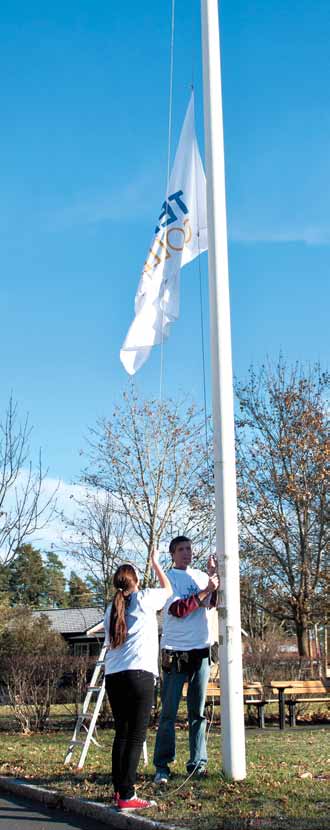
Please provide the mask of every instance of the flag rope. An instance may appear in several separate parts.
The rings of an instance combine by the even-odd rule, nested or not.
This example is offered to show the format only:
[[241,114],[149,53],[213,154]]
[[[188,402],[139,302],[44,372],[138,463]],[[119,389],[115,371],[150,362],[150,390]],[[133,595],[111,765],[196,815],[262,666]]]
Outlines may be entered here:
[[200,256],[198,256],[199,295],[200,307],[200,322],[201,342],[202,364],[203,396],[204,420],[205,447],[207,482],[207,488],[208,514],[209,518],[208,522],[209,550],[211,554],[212,544],[211,515],[212,503],[211,505],[210,475],[209,435],[208,427],[207,406],[206,378],[205,359],[205,346],[204,323],[203,295],[202,292],[202,272],[200,260]]
[[[202,287],[202,272],[200,260],[200,239],[198,230],[198,247],[199,251],[198,262],[199,293],[200,311],[200,321],[202,365],[203,398],[204,420],[205,446],[209,516],[211,516],[210,470],[209,445],[209,441],[207,409],[205,354],[204,317]],[[168,199],[169,189],[172,136],[173,85],[174,69],[174,48],[175,26],[175,0],[171,0],[171,22],[170,45],[170,67],[169,90],[168,128],[167,149],[166,201]],[[162,330],[160,348],[159,400],[161,404],[163,398],[164,378],[164,325],[162,324]],[[211,521],[210,518],[208,523],[209,549],[211,553],[212,542]],[[194,91],[194,53],[192,57],[191,80],[191,87]],[[198,220],[198,229],[199,227],[199,212],[198,200],[196,197],[196,209]],[[163,322],[164,324],[164,307],[163,309]]]
[[[171,154],[172,134],[172,119],[173,97],[173,85],[174,63],[174,46],[175,24],[175,0],[171,0],[171,24],[170,47],[170,69],[169,92],[168,130],[167,149],[167,164],[166,187],[166,202],[168,199],[169,189]],[[162,328],[160,348],[160,369],[159,392],[159,399],[161,403],[163,396],[164,374],[164,309],[163,307],[162,319]]]
[[[197,235],[198,255],[197,259],[199,290],[200,318],[201,351],[202,357],[202,372],[203,394],[204,424],[205,450],[206,462],[208,507],[208,534],[209,552],[212,552],[211,510],[212,506],[211,502],[210,479],[211,481],[210,471],[209,438],[207,411],[206,371],[205,350],[205,337],[203,297],[202,286],[202,275],[200,241],[200,229],[199,208],[197,190],[195,194],[196,199],[195,203],[197,219],[197,226],[198,230]],[[194,66],[192,63],[192,80],[191,82],[192,90],[194,90],[194,85],[193,81],[194,73]]]
[[[200,308],[200,320],[202,367],[203,399],[206,466],[209,516],[211,516],[210,468],[209,447],[209,439],[207,409],[205,350],[204,319],[202,284],[202,272],[200,258],[199,211],[198,199],[196,194],[196,208],[198,228],[198,248],[199,252],[198,261],[199,296]],[[172,134],[173,87],[174,67],[174,48],[175,26],[175,0],[171,0],[171,23],[170,46],[170,68],[169,91],[168,129],[167,150],[166,202],[168,200],[169,192]],[[164,326],[162,323],[162,330],[160,348],[159,401],[162,402],[164,385]],[[212,542],[211,519],[209,517],[208,527],[208,538],[209,550],[211,553]],[[192,57],[191,80],[191,87],[194,91],[194,53]],[[163,324],[164,322],[164,307],[163,309]]]

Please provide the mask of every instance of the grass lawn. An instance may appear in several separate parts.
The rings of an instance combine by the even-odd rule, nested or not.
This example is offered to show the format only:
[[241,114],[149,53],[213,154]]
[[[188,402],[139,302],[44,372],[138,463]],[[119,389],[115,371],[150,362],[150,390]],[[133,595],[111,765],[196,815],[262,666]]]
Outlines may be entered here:
[[[154,788],[152,763],[140,768],[138,786],[143,796],[156,798],[159,807],[148,811],[148,816],[186,827],[207,829],[216,826],[220,818],[250,818],[289,817],[303,820],[325,818],[330,812],[329,792],[330,788],[330,729],[326,727],[300,727],[280,734],[279,729],[247,730],[248,779],[239,783],[226,783],[220,773],[220,735],[217,726],[212,729],[208,740],[209,762],[209,775],[202,781],[191,779],[185,783],[185,766],[187,759],[188,732],[185,727],[177,729],[177,764],[173,766],[173,775],[166,791]],[[102,749],[90,748],[84,772],[76,774],[73,766],[64,768],[63,761],[70,737],[67,732],[24,737],[17,734],[1,733],[0,774],[14,776],[73,795],[104,802],[111,802],[112,790],[110,773],[113,730],[98,731]],[[148,751],[151,762],[155,732],[151,728],[148,735]]]

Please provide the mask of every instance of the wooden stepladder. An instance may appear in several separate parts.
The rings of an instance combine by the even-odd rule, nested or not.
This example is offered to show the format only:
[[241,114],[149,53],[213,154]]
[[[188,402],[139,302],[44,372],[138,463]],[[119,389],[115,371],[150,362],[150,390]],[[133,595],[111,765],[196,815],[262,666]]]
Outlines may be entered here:
[[[82,771],[89,748],[91,742],[98,747],[102,746],[95,737],[97,720],[101,709],[105,693],[105,680],[104,671],[105,655],[107,650],[107,646],[103,645],[96,663],[83,705],[82,712],[78,715],[73,734],[64,762],[65,765],[70,763],[73,753],[76,748],[81,747],[81,752],[76,769]],[[143,747],[143,757],[145,766],[148,762],[147,746],[145,740]],[[100,626],[90,630],[92,632],[101,627]]]
[[[94,735],[97,721],[104,697],[105,691],[104,664],[106,650],[106,646],[103,645],[96,663],[83,705],[82,712],[78,715],[74,730],[73,736],[68,748],[64,763],[69,765],[73,753],[76,748],[81,747],[80,757],[77,766],[78,771],[83,768],[90,744],[92,741],[96,746],[100,746]],[[83,731],[86,733],[83,737]],[[94,709],[92,707],[94,701]]]

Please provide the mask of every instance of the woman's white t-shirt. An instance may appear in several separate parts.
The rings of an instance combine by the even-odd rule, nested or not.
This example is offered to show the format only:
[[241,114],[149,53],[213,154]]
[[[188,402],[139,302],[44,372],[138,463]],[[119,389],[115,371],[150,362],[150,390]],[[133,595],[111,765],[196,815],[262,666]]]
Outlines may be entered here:
[[108,647],[105,659],[105,675],[127,670],[142,670],[150,672],[158,677],[158,652],[159,648],[158,637],[158,628],[156,612],[162,609],[168,598],[168,591],[163,588],[152,588],[132,593],[125,613],[128,633],[125,642],[117,648],[110,647],[109,634],[109,628],[111,605],[107,608],[104,621],[105,635],[105,643]]

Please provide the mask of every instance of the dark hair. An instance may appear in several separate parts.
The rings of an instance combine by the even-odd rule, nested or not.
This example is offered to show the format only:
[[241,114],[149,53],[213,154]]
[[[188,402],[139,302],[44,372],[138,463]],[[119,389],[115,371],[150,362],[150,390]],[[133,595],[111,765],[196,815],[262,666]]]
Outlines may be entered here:
[[130,596],[135,589],[138,583],[138,576],[134,567],[129,563],[120,566],[115,573],[113,579],[114,586],[117,590],[113,598],[110,615],[109,634],[110,645],[114,648],[116,648],[125,642],[127,635],[127,626],[125,616],[126,608],[130,600]]
[[172,539],[169,546],[169,550],[172,556],[174,555],[177,545],[183,542],[191,542],[190,538],[186,536],[182,535],[181,535]]

